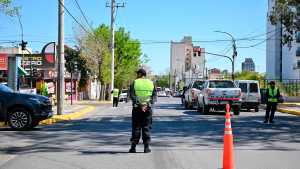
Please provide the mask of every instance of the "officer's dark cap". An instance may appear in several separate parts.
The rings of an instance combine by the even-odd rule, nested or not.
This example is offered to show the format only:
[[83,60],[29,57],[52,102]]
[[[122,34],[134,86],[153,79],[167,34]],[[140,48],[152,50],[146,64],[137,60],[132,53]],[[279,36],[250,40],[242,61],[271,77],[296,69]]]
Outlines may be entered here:
[[270,81],[269,84],[271,85],[275,85],[275,81]]
[[140,69],[135,73],[140,74],[142,74],[140,75],[146,76],[146,71],[145,70],[141,68],[142,69]]

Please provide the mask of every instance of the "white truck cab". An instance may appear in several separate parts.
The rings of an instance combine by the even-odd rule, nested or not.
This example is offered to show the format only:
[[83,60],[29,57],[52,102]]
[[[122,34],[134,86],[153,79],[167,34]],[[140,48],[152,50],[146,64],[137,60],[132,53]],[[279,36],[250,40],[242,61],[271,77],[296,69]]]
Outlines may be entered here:
[[198,111],[204,113],[208,113],[211,109],[216,110],[224,111],[225,109],[226,104],[230,104],[231,107],[235,115],[239,115],[240,113],[241,101],[240,95],[241,97],[241,89],[236,86],[233,81],[229,80],[207,80],[204,85],[203,93],[202,91],[198,95],[198,108],[197,106]]

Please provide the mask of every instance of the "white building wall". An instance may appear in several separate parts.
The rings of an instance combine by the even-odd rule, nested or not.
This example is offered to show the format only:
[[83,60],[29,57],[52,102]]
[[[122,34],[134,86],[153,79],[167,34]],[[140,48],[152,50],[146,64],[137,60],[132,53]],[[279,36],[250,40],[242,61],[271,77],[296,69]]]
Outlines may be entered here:
[[172,42],[171,45],[171,63],[170,67],[171,77],[177,76],[176,81],[183,78],[182,75],[185,69],[185,45],[184,43],[180,43]]
[[[280,55],[281,49],[280,42],[281,26],[280,24],[276,25],[272,25],[269,20],[269,14],[272,10],[272,9],[275,4],[275,0],[268,0],[267,31],[266,53],[266,75],[267,79],[279,79],[280,77]],[[282,79],[299,79],[299,71],[298,69],[294,69],[294,65],[297,63],[297,59],[296,54],[297,44],[295,43],[294,42],[291,49],[284,45],[282,49]]]

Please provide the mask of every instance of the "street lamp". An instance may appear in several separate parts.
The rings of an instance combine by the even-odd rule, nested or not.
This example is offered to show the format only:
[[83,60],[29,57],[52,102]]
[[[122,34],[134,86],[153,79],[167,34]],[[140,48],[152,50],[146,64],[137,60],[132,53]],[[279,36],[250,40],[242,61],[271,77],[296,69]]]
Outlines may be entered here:
[[[221,33],[225,34],[231,37],[232,41],[233,52],[231,62],[232,60],[232,80],[233,80],[235,79],[234,74],[234,70],[235,70],[234,68],[235,58],[237,55],[236,45],[236,41],[232,34],[228,33],[229,32],[219,31],[215,31],[213,32]],[[223,54],[222,56],[224,56]]]
[[[224,55],[207,52],[203,52],[206,54],[216,56],[223,57],[229,59],[232,64],[232,68],[233,68],[232,70],[234,70],[234,65],[234,61],[231,57]],[[234,81],[234,73],[232,73],[232,78]]]

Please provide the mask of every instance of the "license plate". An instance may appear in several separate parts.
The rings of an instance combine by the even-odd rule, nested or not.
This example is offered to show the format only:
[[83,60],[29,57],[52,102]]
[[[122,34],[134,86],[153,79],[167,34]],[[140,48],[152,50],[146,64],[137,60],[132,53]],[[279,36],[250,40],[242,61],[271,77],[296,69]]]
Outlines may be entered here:
[[230,102],[226,101],[220,101],[220,104],[228,104]]

